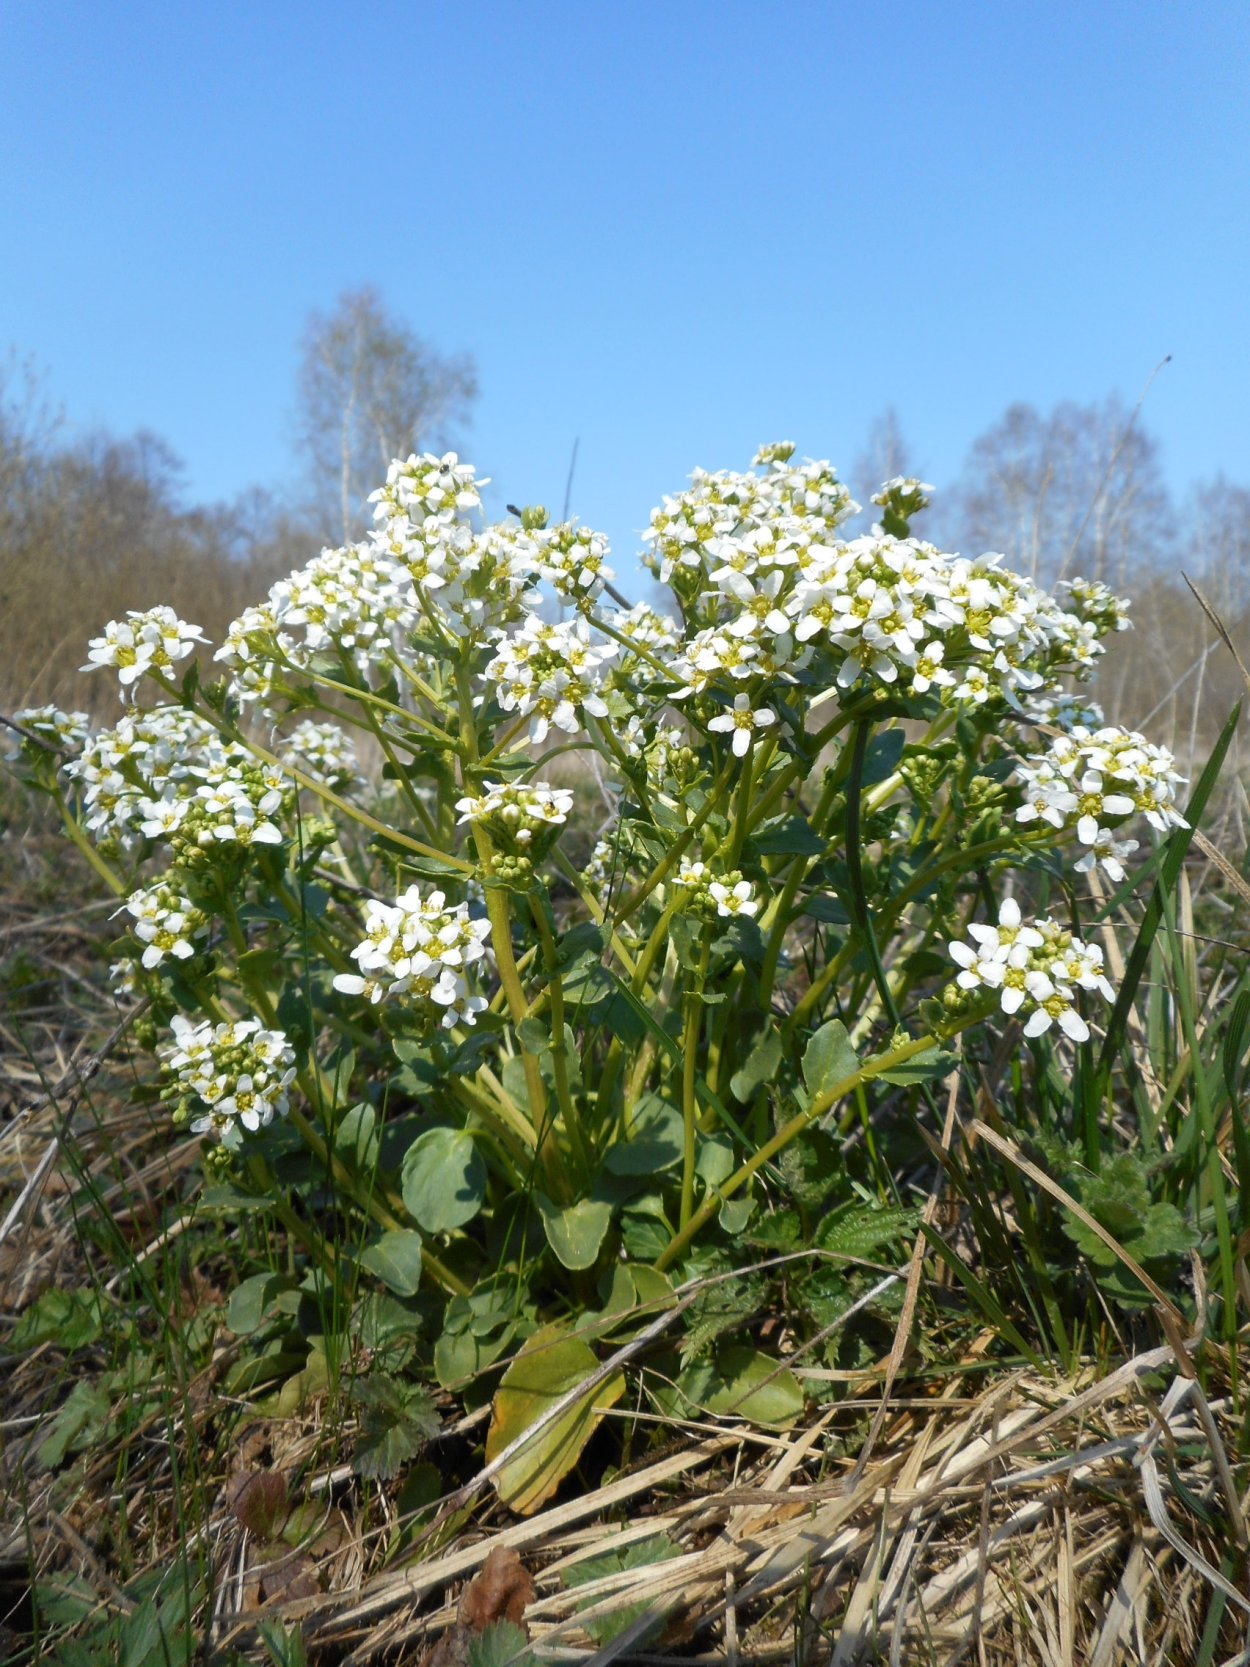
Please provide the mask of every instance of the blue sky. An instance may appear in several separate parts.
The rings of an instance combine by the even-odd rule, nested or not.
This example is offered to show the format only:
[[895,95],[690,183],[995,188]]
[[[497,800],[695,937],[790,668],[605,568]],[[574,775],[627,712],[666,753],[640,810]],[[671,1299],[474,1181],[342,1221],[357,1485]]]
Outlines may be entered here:
[[1096,400],[1116,389],[1131,403],[1160,357],[1173,353],[1145,408],[1174,488],[1218,471],[1250,479],[1250,6],[1239,4],[837,4],[373,3],[152,4],[7,0],[0,13],[0,343],[34,353],[71,418],[119,431],[154,429],[185,461],[189,497],[226,498],[252,484],[291,484],[293,383],[302,324],[347,286],[375,283],[391,309],[442,349],[475,354],[483,392],[463,450],[493,475],[502,498],[560,505],[573,439],[581,438],[573,509],[611,534],[624,566],[650,506],[694,466],[743,466],[759,441],[785,436],[848,473],[874,416],[892,404],[930,481],[951,482],[971,440],[1012,401]]

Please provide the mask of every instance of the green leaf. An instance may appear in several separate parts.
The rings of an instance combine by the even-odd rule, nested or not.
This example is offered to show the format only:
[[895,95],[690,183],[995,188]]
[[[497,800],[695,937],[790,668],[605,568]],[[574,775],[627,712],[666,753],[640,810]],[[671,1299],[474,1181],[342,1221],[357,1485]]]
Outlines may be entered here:
[[791,1370],[779,1366],[775,1358],[747,1345],[726,1345],[717,1352],[715,1363],[693,1367],[681,1376],[679,1385],[684,1396],[714,1415],[739,1417],[770,1428],[788,1428],[796,1422],[804,1410],[804,1392]]
[[815,1234],[816,1242],[822,1250],[853,1260],[873,1260],[880,1249],[902,1236],[916,1221],[915,1212],[904,1208],[850,1201],[824,1219]]
[[80,1288],[63,1289],[54,1287],[45,1291],[21,1314],[9,1336],[7,1347],[12,1352],[23,1352],[49,1342],[67,1352],[89,1345],[99,1337],[103,1322],[101,1301],[94,1292]]
[[747,1193],[734,1198],[722,1200],[717,1220],[721,1229],[732,1238],[736,1238],[744,1229],[755,1207],[755,1199]]
[[352,1169],[361,1174],[369,1174],[376,1167],[380,1143],[376,1114],[367,1103],[359,1102],[344,1113],[335,1131],[334,1140],[335,1149]]
[[731,1279],[722,1279],[712,1283],[697,1296],[689,1312],[680,1351],[683,1364],[693,1361],[714,1341],[728,1332],[741,1335],[754,1315],[767,1300],[768,1286],[760,1273],[743,1273]]
[[[958,1065],[958,1055],[935,1046],[890,1070],[878,1073],[875,1080],[903,1086],[915,1084],[947,1076]],[[865,1068],[870,1068],[874,1062],[872,1058],[865,1061]]]
[[484,1628],[482,1632],[470,1636],[468,1643],[468,1667],[536,1667],[537,1659],[530,1648],[525,1631],[519,1625],[507,1620],[500,1620]]
[[[561,1571],[566,1590],[635,1569],[649,1568],[681,1555],[681,1549],[662,1533],[636,1541],[625,1547],[576,1563]],[[597,1619],[589,1619],[584,1623],[586,1631],[601,1648],[630,1627],[653,1605],[645,1598]],[[659,1633],[665,1617],[678,1600],[672,1599],[657,1611],[655,1625],[647,1630],[637,1639],[634,1648],[641,1649]],[[579,1608],[590,1608],[590,1600],[583,1600]]]
[[847,927],[850,923],[850,915],[841,901],[832,894],[817,892],[805,897],[795,912],[796,916],[805,915],[824,923]]
[[734,1149],[723,1135],[704,1135],[700,1138],[698,1153],[695,1159],[694,1171],[701,1181],[705,1181],[712,1192],[732,1175],[736,1166],[734,1159]]
[[753,1049],[742,1066],[730,1079],[730,1087],[736,1098],[743,1104],[748,1104],[753,1098],[758,1088],[774,1081],[783,1056],[782,1042],[776,1031],[771,1031]]
[[519,1289],[516,1274],[507,1271],[482,1278],[468,1295],[455,1295],[448,1301],[444,1316],[444,1329],[435,1346],[434,1362],[437,1379],[444,1388],[454,1388],[494,1363],[515,1338],[519,1327],[528,1327],[531,1318],[523,1285]]
[[894,773],[902,757],[906,738],[901,728],[879,732],[871,741],[867,748],[865,761],[860,780],[863,789],[881,782]]
[[484,1202],[487,1174],[470,1134],[450,1128],[436,1127],[421,1135],[406,1152],[401,1169],[401,1189],[404,1203],[418,1224],[429,1233],[443,1233],[464,1225],[476,1215]]
[[810,1097],[814,1100],[858,1071],[859,1062],[844,1025],[839,1019],[827,1021],[809,1040],[802,1059],[802,1075]]
[[370,1376],[357,1379],[351,1388],[351,1398],[359,1413],[359,1430],[352,1466],[359,1475],[387,1481],[439,1431],[439,1420],[428,1392],[420,1386],[406,1383],[382,1373],[374,1372]]
[[517,1036],[524,1050],[532,1055],[539,1055],[550,1050],[551,1044],[551,1036],[549,1027],[542,1019],[533,1016],[523,1019],[517,1027]]
[[769,824],[751,837],[750,844],[758,855],[804,856],[808,857],[823,855],[827,844],[811,828],[805,818],[792,816]]
[[200,1195],[199,1206],[201,1211],[221,1211],[231,1213],[250,1212],[268,1207],[266,1198],[252,1196],[227,1183],[221,1184],[206,1186]]
[[50,1571],[34,1585],[33,1594],[36,1609],[43,1624],[57,1626],[75,1626],[102,1607],[102,1599],[84,1577],[72,1571]]
[[[492,1419],[486,1442],[486,1459],[491,1463],[567,1395],[584,1383],[597,1368],[597,1358],[585,1342],[562,1334],[559,1324],[550,1325],[534,1335],[510,1364],[494,1398]],[[501,1466],[492,1479],[501,1502],[521,1515],[529,1515],[551,1496],[565,1475],[571,1470],[604,1414],[625,1392],[625,1377],[617,1370],[605,1381],[575,1397],[570,1406]]]
[[102,1386],[79,1380],[73,1386],[67,1399],[54,1416],[49,1430],[36,1450],[40,1462],[48,1469],[55,1469],[70,1451],[78,1451],[90,1446],[105,1431],[113,1398]]
[[604,1158],[604,1167],[609,1173],[620,1176],[651,1175],[671,1167],[681,1161],[683,1150],[683,1125],[680,1111],[654,1094],[648,1094],[641,1102],[635,1114],[634,1133],[629,1140],[610,1147]]
[[377,1276],[393,1291],[402,1296],[413,1296],[419,1288],[422,1265],[422,1240],[420,1234],[410,1229],[394,1229],[383,1232],[380,1237],[366,1247],[359,1255],[359,1264]]
[[825,1129],[809,1126],[779,1154],[778,1165],[791,1200],[802,1209],[813,1210],[819,1207],[846,1173],[840,1144]]
[[556,969],[562,973],[570,969],[578,962],[586,958],[596,958],[601,955],[604,947],[604,937],[602,928],[592,922],[581,922],[574,926],[560,938],[557,948]]
[[250,1277],[242,1282],[231,1295],[226,1310],[226,1326],[237,1336],[253,1335],[260,1328],[281,1293],[294,1289],[292,1280],[287,1276],[270,1272],[265,1272]]
[[584,1200],[567,1207],[558,1206],[539,1190],[533,1194],[549,1244],[563,1267],[572,1270],[580,1270],[593,1266],[610,1223],[611,1205],[605,1202]]

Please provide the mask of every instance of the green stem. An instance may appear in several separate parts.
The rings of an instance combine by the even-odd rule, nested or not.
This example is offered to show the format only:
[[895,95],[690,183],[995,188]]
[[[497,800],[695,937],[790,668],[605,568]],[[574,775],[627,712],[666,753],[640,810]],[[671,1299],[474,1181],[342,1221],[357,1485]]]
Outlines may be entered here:
[[[351,804],[327,786],[289,762],[283,760],[254,740],[243,737],[237,728],[208,707],[196,710],[224,736],[249,750],[254,756],[290,777],[325,803],[334,807],[351,820],[388,841],[425,858],[436,860],[469,876],[475,871],[471,863],[425,844],[389,827],[360,808]],[[175,701],[181,703],[180,692],[172,681],[158,674],[153,674],[158,682]]]
[[614,920],[619,922],[629,917],[668,876],[677,865],[695,836],[702,828],[720,802],[732,776],[737,760],[732,758],[712,786],[703,805],[689,824],[677,837],[648,877],[620,902],[614,912]]
[[698,1111],[696,1091],[699,1040],[703,1015],[703,991],[710,955],[710,929],[705,926],[703,930],[699,965],[694,984],[686,991],[686,1010],[683,1034],[682,1110],[683,1120],[683,1161],[680,1210],[680,1225],[684,1229],[691,1220],[693,1209]]
[[[513,1027],[518,1034],[528,1008],[512,945],[509,894],[493,880],[494,846],[482,823],[475,821],[470,826],[485,883],[485,903],[495,961]],[[560,1201],[568,1194],[557,1144],[548,1125],[546,1089],[536,1057],[521,1045],[531,1120],[541,1160],[550,1185]],[[455,668],[462,760],[462,782],[468,792],[471,773],[475,773],[479,764],[477,735],[473,714],[472,693],[467,665],[461,658]]]
[[64,795],[59,788],[53,787],[50,791],[69,837],[97,875],[115,895],[120,897],[128,895],[128,888],[99,854],[70,810]]
[[[781,892],[766,909],[760,923],[768,932],[758,988],[760,1005],[765,1008],[769,1006],[779,960],[795,897],[809,869],[812,858],[797,856],[790,860],[788,875]],[[827,775],[821,797],[810,821],[812,830],[823,837],[825,820],[837,796],[838,779],[831,770]]]
[[885,1011],[896,1029],[901,1019],[881,957],[866,893],[862,863],[862,838],[861,811],[864,763],[871,726],[868,719],[856,721],[847,796],[846,827],[846,858],[850,882],[850,898],[862,944],[868,956],[874,979]]
[[542,905],[537,896],[531,894],[531,911],[538,932],[547,973],[551,1015],[550,1028],[553,1075],[561,1121],[584,1183],[589,1183],[591,1163],[583,1138],[577,1111],[572,1099],[568,1083],[564,993],[559,969],[556,945]]
[[[662,1272],[677,1259],[717,1211],[722,1200],[731,1197],[807,1127],[847,1096],[865,1084],[939,1045],[939,1036],[925,1035],[897,1046],[867,1062],[856,1071],[816,1097],[806,1109],[798,1113],[752,1154],[683,1224],[653,1265]],[[942,1036],[943,1040],[957,1032],[952,1030]]]

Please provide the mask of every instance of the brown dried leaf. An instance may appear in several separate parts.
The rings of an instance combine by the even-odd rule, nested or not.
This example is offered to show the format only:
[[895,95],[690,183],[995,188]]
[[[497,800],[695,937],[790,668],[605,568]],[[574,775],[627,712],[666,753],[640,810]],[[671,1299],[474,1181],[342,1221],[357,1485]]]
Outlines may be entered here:
[[524,1628],[524,1611],[536,1594],[535,1584],[514,1549],[496,1544],[489,1554],[482,1568],[466,1589],[461,1599],[459,1613],[461,1622],[474,1632],[481,1632],[494,1623],[506,1620]]
[[456,1621],[447,1629],[421,1659],[418,1667],[467,1667],[472,1634],[468,1627]]
[[281,1474],[273,1471],[261,1471],[245,1475],[236,1475],[228,1489],[228,1505],[239,1524],[262,1540],[276,1539],[290,1510],[286,1480]]
[[265,1602],[287,1602],[319,1594],[322,1588],[314,1562],[306,1553],[292,1551],[281,1540],[257,1546],[254,1566],[263,1565],[259,1569],[262,1596]]

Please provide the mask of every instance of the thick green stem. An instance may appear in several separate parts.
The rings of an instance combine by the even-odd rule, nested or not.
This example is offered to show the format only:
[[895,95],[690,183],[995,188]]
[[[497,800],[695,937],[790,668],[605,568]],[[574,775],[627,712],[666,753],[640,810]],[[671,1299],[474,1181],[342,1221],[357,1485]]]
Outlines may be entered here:
[[568,1081],[564,999],[563,987],[558,964],[556,945],[541,902],[536,896],[531,896],[531,910],[539,936],[547,973],[551,1015],[550,1028],[553,1075],[560,1118],[584,1184],[590,1182],[591,1166],[576,1108],[573,1103]]
[[[865,1084],[939,1045],[938,1036],[926,1035],[908,1041],[873,1059],[814,1099],[808,1107],[794,1116],[740,1166],[683,1224],[653,1265],[663,1271],[676,1260],[715,1214],[723,1200],[731,1197],[807,1127],[841,1100]],[[955,1034],[954,1029],[942,1037]]]
[[[480,867],[485,877],[485,903],[495,961],[512,1024],[518,1033],[529,1008],[512,947],[509,894],[493,880],[494,847],[487,830],[479,821],[470,824]],[[547,1180],[561,1202],[566,1198],[568,1190],[557,1144],[547,1116],[547,1095],[537,1058],[521,1043],[531,1122]],[[479,765],[477,734],[474,722],[472,693],[467,666],[463,659],[457,662],[455,670],[459,715],[462,762],[462,781],[466,791],[471,791]]]
[[71,812],[60,788],[52,787],[51,793],[69,837],[95,872],[115,895],[120,897],[127,895],[128,888],[99,854]]
[[703,1016],[703,991],[710,955],[710,931],[706,926],[703,931],[699,965],[694,984],[686,991],[686,1010],[683,1034],[682,1110],[683,1120],[683,1162],[680,1213],[680,1224],[684,1228],[691,1219],[693,1208],[698,1113],[696,1087],[698,1048]]

